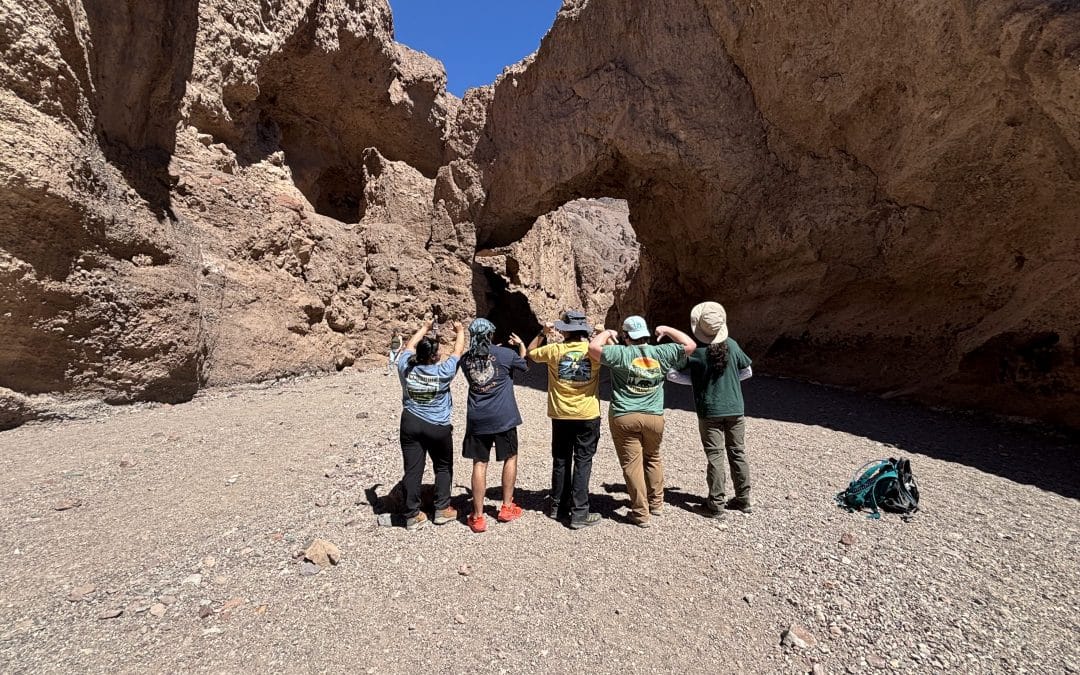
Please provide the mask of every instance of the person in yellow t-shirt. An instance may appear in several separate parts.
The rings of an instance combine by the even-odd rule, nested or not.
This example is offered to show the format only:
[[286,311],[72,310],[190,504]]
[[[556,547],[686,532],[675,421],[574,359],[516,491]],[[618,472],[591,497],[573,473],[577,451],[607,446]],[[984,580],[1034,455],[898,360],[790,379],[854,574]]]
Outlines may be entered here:
[[[592,330],[583,311],[567,310],[560,320],[548,325],[529,345],[527,355],[530,360],[548,365],[548,415],[552,421],[552,455],[553,459],[551,501],[548,516],[558,520],[570,519],[570,528],[579,529],[597,524],[602,516],[590,512],[588,487],[600,433],[600,409],[598,393],[600,363],[588,354],[589,340]],[[563,342],[555,342],[559,333]]]

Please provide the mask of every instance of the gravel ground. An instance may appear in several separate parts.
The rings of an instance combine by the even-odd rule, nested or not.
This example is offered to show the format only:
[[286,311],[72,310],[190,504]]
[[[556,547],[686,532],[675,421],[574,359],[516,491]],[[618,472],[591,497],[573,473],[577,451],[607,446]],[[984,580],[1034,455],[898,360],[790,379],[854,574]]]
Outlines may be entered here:
[[[665,452],[669,509],[649,530],[625,525],[626,497],[606,422],[592,479],[593,507],[607,518],[597,527],[574,532],[540,514],[550,469],[548,422],[536,372],[517,391],[524,414],[519,484],[525,517],[475,536],[462,522],[409,534],[401,527],[379,527],[373,505],[400,477],[398,383],[375,370],[207,392],[189,404],[110,409],[94,419],[33,424],[0,434],[0,590],[0,672],[115,671],[346,670],[350,672],[810,672],[933,672],[1075,672],[1080,665],[1080,566],[1078,562],[1078,450],[1074,440],[794,382],[758,377],[748,383],[748,435],[757,506],[753,515],[730,514],[721,522],[705,520],[689,510],[704,490],[704,460],[685,390],[669,398]],[[876,522],[838,509],[831,500],[861,462],[898,453],[911,458],[922,488],[924,512],[909,524],[892,515]],[[315,536],[334,542],[343,551],[340,565],[306,577],[294,553]],[[470,465],[457,458],[454,497],[464,510]],[[781,634],[794,623],[809,637],[805,647],[781,645]],[[465,396],[459,378],[455,390],[459,443]],[[493,470],[488,495],[493,514],[498,498]]]

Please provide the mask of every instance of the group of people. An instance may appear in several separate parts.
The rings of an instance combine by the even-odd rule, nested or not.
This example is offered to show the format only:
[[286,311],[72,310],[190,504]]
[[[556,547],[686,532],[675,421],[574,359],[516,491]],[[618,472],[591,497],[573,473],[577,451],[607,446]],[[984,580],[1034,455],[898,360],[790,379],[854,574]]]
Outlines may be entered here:
[[[626,482],[632,523],[645,528],[664,513],[664,469],[660,450],[664,431],[664,381],[692,385],[700,435],[705,454],[708,495],[698,512],[714,519],[730,509],[752,512],[750,474],[745,448],[745,423],[741,382],[752,375],[751,361],[729,334],[725,309],[717,302],[704,302],[691,309],[690,335],[669,326],[658,326],[653,334],[642,316],[627,317],[619,330],[593,330],[583,312],[570,310],[548,325],[527,345],[512,333],[506,347],[492,343],[496,328],[488,319],[478,318],[467,327],[454,321],[454,350],[442,361],[430,320],[422,324],[404,345],[391,343],[390,366],[397,371],[402,387],[400,438],[404,467],[402,483],[407,530],[419,529],[430,522],[421,508],[420,487],[427,457],[431,457],[435,478],[435,525],[456,521],[459,512],[450,504],[453,466],[452,399],[449,385],[460,369],[469,386],[463,456],[472,460],[472,508],[465,521],[474,533],[487,530],[484,502],[491,449],[502,466],[502,502],[496,517],[502,523],[520,518],[523,509],[513,501],[518,449],[517,428],[522,422],[514,392],[514,374],[528,370],[528,361],[547,364],[547,411],[551,421],[552,479],[547,514],[577,530],[597,524],[602,516],[590,510],[589,481],[600,434],[599,380],[601,366],[609,370],[612,390],[608,426]],[[734,497],[726,500],[726,464],[730,466]]]

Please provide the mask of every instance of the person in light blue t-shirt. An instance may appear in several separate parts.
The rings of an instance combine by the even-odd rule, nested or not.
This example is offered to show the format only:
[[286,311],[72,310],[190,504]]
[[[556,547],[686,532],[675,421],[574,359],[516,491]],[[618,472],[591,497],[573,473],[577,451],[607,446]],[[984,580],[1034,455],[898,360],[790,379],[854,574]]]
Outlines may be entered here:
[[446,360],[439,362],[439,343],[435,337],[427,335],[434,323],[428,319],[412,336],[398,357],[397,367],[402,390],[403,409],[400,426],[400,440],[404,465],[403,487],[405,502],[406,527],[412,531],[427,524],[427,516],[420,510],[421,502],[420,491],[426,456],[430,455],[435,475],[435,508],[434,523],[440,525],[456,520],[457,511],[449,505],[453,467],[453,447],[451,418],[452,406],[450,384],[456,374],[459,360],[465,348],[464,326],[459,322],[453,322],[456,338],[454,350]]

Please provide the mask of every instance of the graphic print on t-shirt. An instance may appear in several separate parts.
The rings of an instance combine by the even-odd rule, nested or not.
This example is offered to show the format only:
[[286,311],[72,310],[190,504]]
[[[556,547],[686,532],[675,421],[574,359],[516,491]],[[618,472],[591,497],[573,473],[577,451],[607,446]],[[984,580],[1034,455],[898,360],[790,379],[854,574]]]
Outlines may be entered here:
[[439,379],[437,375],[429,375],[418,372],[416,369],[411,369],[407,374],[405,378],[405,387],[409,397],[414,401],[421,404],[430,403],[436,396],[439,390]]
[[558,378],[560,380],[572,383],[587,383],[591,380],[592,374],[591,360],[587,356],[587,352],[581,351],[568,351],[561,358],[558,364]]
[[664,378],[659,361],[646,356],[639,356],[632,361],[628,370],[626,385],[631,392],[643,395],[655,391],[663,384]]
[[473,392],[480,393],[485,393],[492,390],[495,386],[496,366],[496,358],[492,353],[485,357],[471,356],[464,359],[461,366]]

